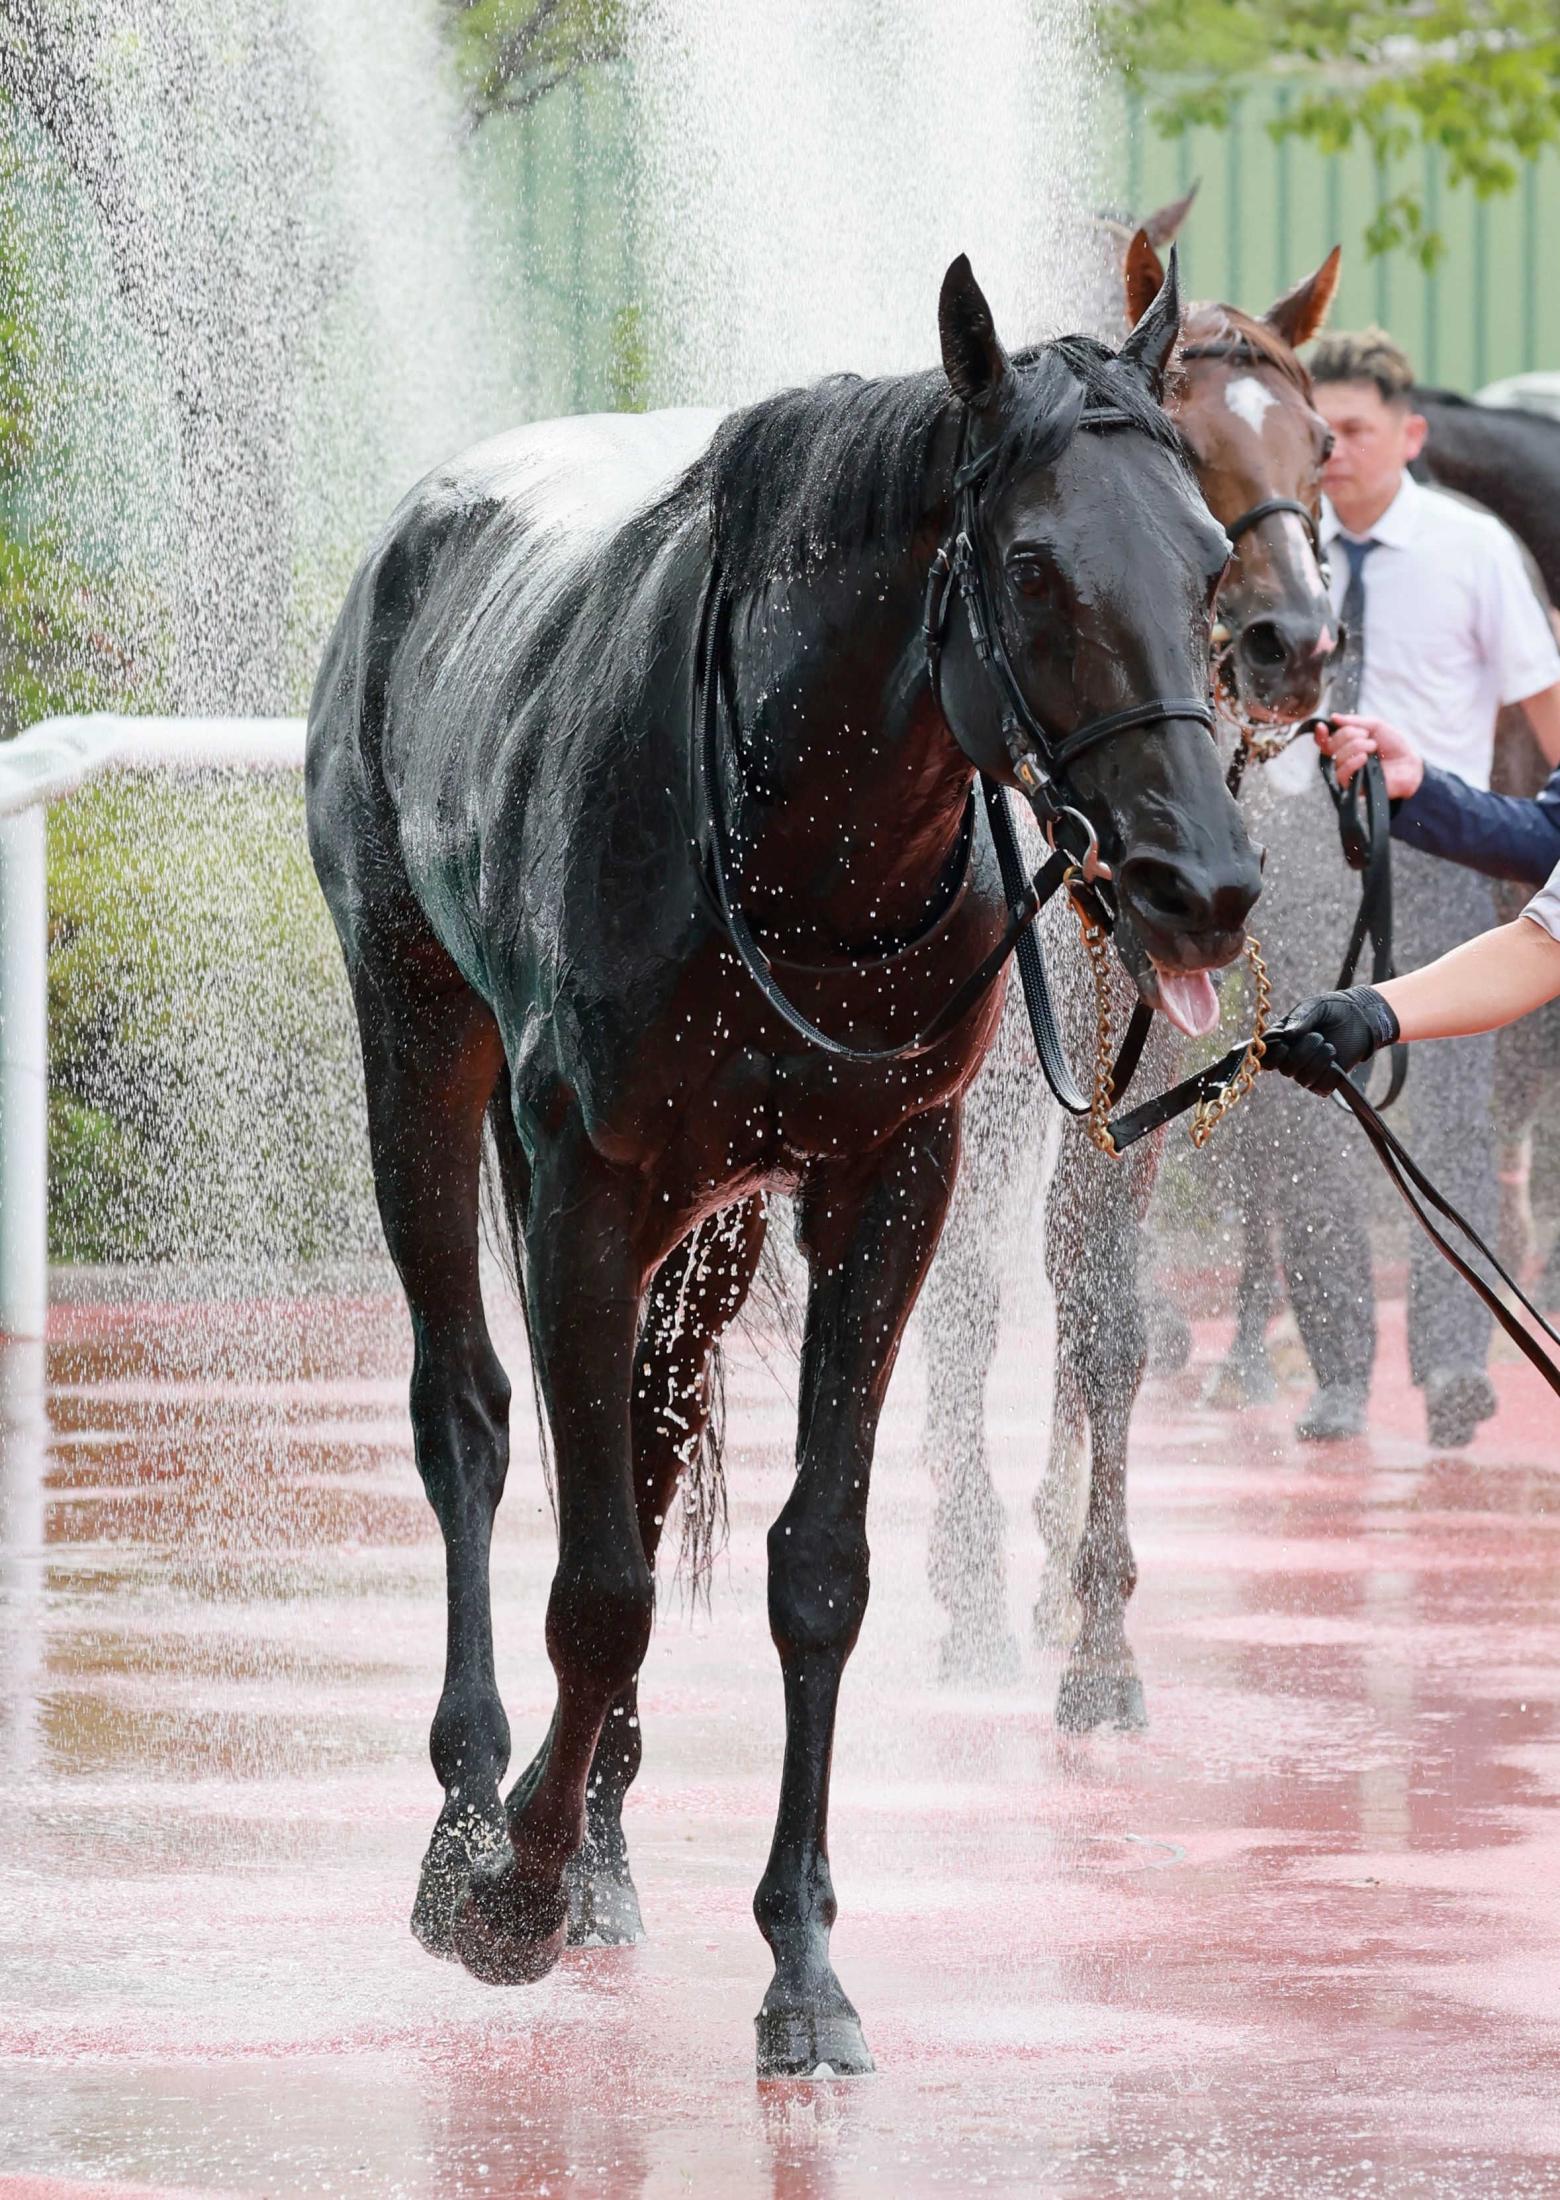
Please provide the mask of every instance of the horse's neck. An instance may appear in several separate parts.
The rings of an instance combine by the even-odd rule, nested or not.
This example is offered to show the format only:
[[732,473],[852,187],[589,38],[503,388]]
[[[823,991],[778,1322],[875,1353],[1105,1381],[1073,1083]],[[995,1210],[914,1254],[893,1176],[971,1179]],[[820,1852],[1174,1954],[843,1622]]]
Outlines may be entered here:
[[750,608],[735,630],[734,665],[741,775],[744,891],[769,921],[843,941],[910,928],[935,894],[957,849],[972,773],[932,700],[921,638],[921,584],[909,566],[896,580],[874,579],[822,599],[792,591],[786,601]]

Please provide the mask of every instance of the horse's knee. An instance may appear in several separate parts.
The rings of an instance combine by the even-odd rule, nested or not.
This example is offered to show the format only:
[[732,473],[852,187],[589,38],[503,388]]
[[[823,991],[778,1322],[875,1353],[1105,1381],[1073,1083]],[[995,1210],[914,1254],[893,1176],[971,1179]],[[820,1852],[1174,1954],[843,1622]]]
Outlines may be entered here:
[[1134,1396],[1141,1382],[1148,1356],[1148,1327],[1142,1304],[1133,1296],[1127,1294],[1106,1314],[1092,1316],[1071,1327],[1072,1361],[1091,1410],[1100,1401]]
[[869,1552],[864,1526],[841,1527],[837,1522],[815,1522],[783,1513],[768,1532],[769,1610],[772,1634],[782,1659],[817,1651],[848,1656],[859,1634],[869,1595]]
[[492,1515],[502,1496],[508,1465],[511,1383],[486,1339],[418,1337],[410,1388],[410,1410],[418,1465],[430,1500],[447,1530],[476,1486]]
[[546,1647],[561,1685],[587,1686],[612,1698],[636,1676],[649,1645],[654,1607],[653,1576],[636,1533],[618,1538],[565,1547],[555,1571],[546,1616]]

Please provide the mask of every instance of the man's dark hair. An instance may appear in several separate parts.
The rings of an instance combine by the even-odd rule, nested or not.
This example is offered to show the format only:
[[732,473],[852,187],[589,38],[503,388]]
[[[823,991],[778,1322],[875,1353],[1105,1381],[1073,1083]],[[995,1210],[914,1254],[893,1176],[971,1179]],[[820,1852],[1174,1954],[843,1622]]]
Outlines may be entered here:
[[1416,378],[1411,362],[1401,346],[1381,328],[1371,327],[1359,332],[1335,332],[1324,335],[1316,342],[1308,362],[1313,383],[1368,383],[1373,384],[1386,404],[1407,407]]

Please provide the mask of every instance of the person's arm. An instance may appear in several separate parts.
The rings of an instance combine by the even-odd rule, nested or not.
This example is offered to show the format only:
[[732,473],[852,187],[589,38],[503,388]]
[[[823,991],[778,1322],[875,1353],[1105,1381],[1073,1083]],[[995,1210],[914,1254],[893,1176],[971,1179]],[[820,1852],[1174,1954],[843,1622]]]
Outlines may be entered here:
[[1384,983],[1377,989],[1396,1017],[1401,1038],[1406,1041],[1463,1036],[1501,1029],[1560,995],[1560,943],[1538,922],[1523,915],[1458,946],[1436,961]]
[[1359,986],[1318,996],[1291,1011],[1264,1039],[1263,1064],[1320,1093],[1392,1043],[1463,1036],[1500,1029],[1560,995],[1560,894],[1554,880],[1520,917],[1458,946],[1437,961],[1376,988]]
[[[1392,835],[1409,845],[1496,878],[1536,885],[1547,879],[1560,859],[1560,769],[1535,798],[1512,796],[1474,788],[1454,774],[1426,764],[1409,734],[1381,720],[1342,714],[1317,731],[1317,744],[1332,760],[1340,784],[1347,784],[1372,752],[1381,756],[1387,792],[1393,801]],[[1528,699],[1536,704],[1552,698],[1560,740],[1560,689]]]

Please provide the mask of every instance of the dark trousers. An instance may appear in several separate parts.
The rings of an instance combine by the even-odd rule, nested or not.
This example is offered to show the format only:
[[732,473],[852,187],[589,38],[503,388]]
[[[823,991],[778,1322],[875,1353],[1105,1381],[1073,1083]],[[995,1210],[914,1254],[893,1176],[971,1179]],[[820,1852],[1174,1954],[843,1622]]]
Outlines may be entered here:
[[[1376,1349],[1376,1315],[1368,1222],[1371,1158],[1356,1128],[1334,1105],[1272,1076],[1241,1114],[1235,1161],[1247,1241],[1241,1326],[1260,1328],[1276,1296],[1271,1272],[1274,1240],[1300,1334],[1318,1384],[1368,1387]],[[1333,810],[1317,773],[1295,793],[1280,797],[1259,772],[1248,799],[1253,832],[1267,849],[1263,893],[1251,919],[1269,969],[1275,1016],[1335,983],[1358,899],[1358,880],[1343,862]]]
[[[1493,1104],[1496,1042],[1493,1034],[1424,1044],[1413,1048],[1399,1131],[1428,1175],[1481,1236],[1492,1242],[1496,1232],[1498,1200]],[[1496,923],[1491,882],[1457,865],[1393,844],[1393,878],[1398,967],[1415,969]],[[1486,1308],[1417,1228],[1410,1245],[1408,1331],[1412,1379],[1421,1385],[1438,1370],[1484,1370],[1493,1324]]]

